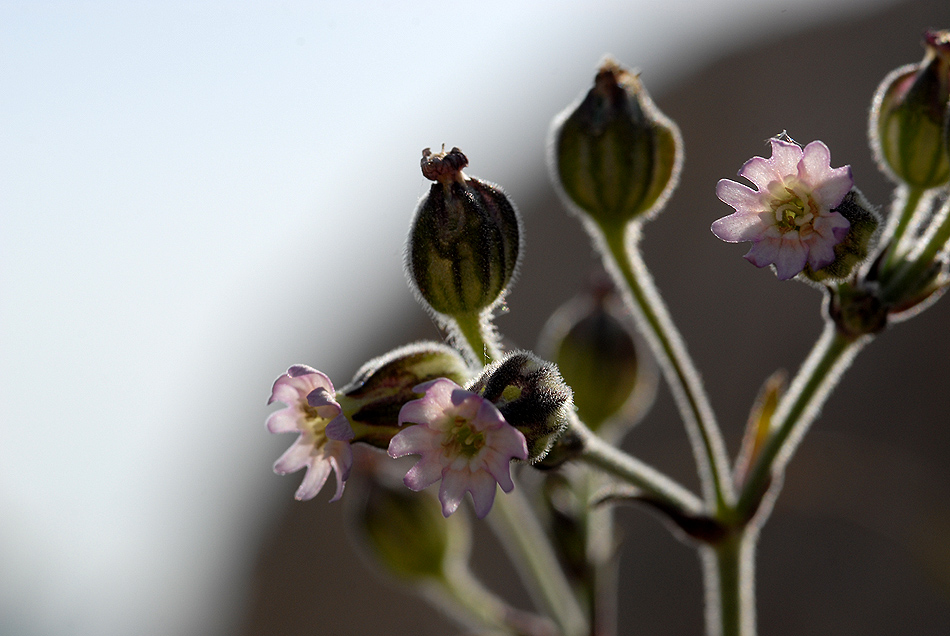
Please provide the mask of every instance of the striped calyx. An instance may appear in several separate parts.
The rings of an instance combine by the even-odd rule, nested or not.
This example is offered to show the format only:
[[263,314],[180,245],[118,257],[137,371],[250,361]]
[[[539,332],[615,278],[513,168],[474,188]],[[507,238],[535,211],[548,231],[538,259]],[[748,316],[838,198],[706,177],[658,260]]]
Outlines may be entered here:
[[676,183],[682,160],[682,144],[677,126],[657,109],[638,77],[608,58],[602,65],[590,90],[580,101],[563,112],[555,121],[552,134],[551,163],[554,179],[573,206],[604,228],[621,228],[635,218],[660,208]]
[[513,204],[498,186],[465,175],[462,171],[469,161],[457,147],[450,151],[434,154],[428,149],[424,150],[421,164],[424,176],[434,182],[419,204],[409,234],[406,258],[409,277],[420,298],[435,312],[448,316],[477,314],[491,307],[502,298],[516,270],[521,250],[521,220]]
[[948,151],[948,103],[950,99],[950,31],[930,31],[924,35],[925,56],[921,62],[896,69],[886,77],[876,92],[871,111],[870,134],[872,146],[881,167],[897,181],[922,189],[940,187],[950,182],[950,155]]

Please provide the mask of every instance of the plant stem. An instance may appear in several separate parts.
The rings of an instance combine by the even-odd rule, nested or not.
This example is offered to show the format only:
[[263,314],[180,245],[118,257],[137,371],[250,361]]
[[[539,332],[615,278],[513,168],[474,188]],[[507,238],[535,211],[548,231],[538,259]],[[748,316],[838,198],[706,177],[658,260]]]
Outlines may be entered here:
[[706,636],[753,636],[756,632],[754,582],[754,552],[758,529],[751,527],[730,535],[720,542],[713,545],[704,545],[700,549],[704,572],[706,603]]
[[501,631],[506,634],[540,636],[550,636],[556,628],[548,619],[516,609],[487,589],[475,578],[467,568],[454,568],[440,581],[441,585],[435,587],[430,591],[436,603],[446,603],[465,616],[465,622],[471,624],[472,618],[482,626]]
[[898,256],[900,243],[907,229],[926,190],[904,186],[906,188],[900,213],[891,232],[882,237],[882,241],[889,241],[889,247],[883,265],[883,270],[888,270],[893,266],[895,258]]
[[[530,505],[516,486],[511,492],[496,498],[488,519],[509,555],[515,563],[523,581],[537,604],[545,608],[556,623],[564,636],[580,636],[588,631],[583,612],[559,564],[553,548]],[[491,332],[492,328],[487,319],[474,315],[454,317],[459,334],[477,355],[480,364],[487,364],[502,355]]]
[[661,366],[679,408],[691,441],[706,500],[720,515],[728,510],[734,498],[732,483],[722,437],[698,374],[640,255],[636,246],[639,238],[639,224],[635,223],[623,228],[601,228],[601,235],[606,246],[605,259],[608,269],[614,273],[620,288],[628,290],[624,296]]
[[933,263],[937,255],[947,244],[950,239],[950,199],[948,199],[937,214],[931,227],[921,239],[921,247],[910,254],[908,260],[897,266],[896,270],[890,278],[884,282],[884,294],[886,298],[893,298],[899,296],[902,287],[906,284],[914,285],[924,273]]
[[824,402],[844,371],[871,336],[851,339],[838,332],[830,320],[778,406],[774,415],[772,432],[750,470],[735,508],[737,519],[744,520],[753,515],[771,484],[773,475],[781,475],[802,437],[818,414]]
[[697,514],[703,510],[703,502],[690,491],[662,473],[603,440],[577,421],[571,423],[571,427],[583,440],[585,449],[581,458],[587,463],[621,479],[641,490],[645,493],[685,513]]
[[458,315],[451,318],[457,331],[461,345],[468,345],[475,361],[479,367],[484,365],[500,356],[500,351],[492,330],[488,323],[487,317],[482,314],[473,313],[464,315]]
[[562,571],[549,541],[526,499],[517,487],[511,492],[496,498],[492,511],[488,518],[493,528],[502,539],[502,543],[517,567],[536,602],[548,611],[565,636],[579,636],[587,633],[588,628],[581,608]]

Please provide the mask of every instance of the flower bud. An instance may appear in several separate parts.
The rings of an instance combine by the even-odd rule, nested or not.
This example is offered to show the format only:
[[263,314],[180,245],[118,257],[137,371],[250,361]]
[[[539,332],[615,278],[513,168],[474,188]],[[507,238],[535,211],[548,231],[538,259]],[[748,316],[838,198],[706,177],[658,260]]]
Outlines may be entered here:
[[508,423],[520,431],[525,437],[528,449],[528,461],[533,463],[543,458],[567,425],[568,412],[573,408],[571,388],[565,384],[555,365],[545,361],[526,351],[514,351],[500,361],[488,366],[468,389],[493,403]]
[[[580,419],[593,431],[597,432],[606,421],[621,413],[625,406],[632,406],[631,399],[641,380],[651,385],[656,383],[643,376],[634,337],[627,323],[621,319],[618,304],[609,287],[602,285],[591,294],[577,297],[559,308],[549,319],[543,331],[539,351],[548,358],[554,361],[566,383],[572,388],[574,402]],[[645,400],[638,400],[641,412]]]
[[889,306],[880,298],[880,289],[876,284],[868,283],[860,287],[853,287],[849,285],[840,285],[834,289],[827,306],[827,313],[835,323],[838,332],[850,339],[855,340],[863,336],[877,333],[883,330],[888,324],[888,316]]
[[513,204],[498,186],[465,175],[462,171],[469,161],[457,147],[448,152],[434,154],[428,149],[423,150],[422,175],[435,182],[418,205],[408,239],[406,254],[406,267],[409,278],[420,299],[435,312],[449,316],[478,314],[491,307],[502,298],[517,268],[521,247],[521,219]]
[[404,404],[419,397],[411,388],[425,382],[439,378],[448,378],[461,385],[469,378],[469,371],[459,354],[448,346],[433,342],[420,342],[398,348],[363,365],[349,384],[338,392],[336,397],[355,433],[354,441],[361,441],[383,449],[387,448],[392,437],[401,430],[398,421],[398,414]]
[[438,500],[428,492],[413,493],[400,484],[394,483],[378,471],[372,478],[365,481],[366,497],[350,514],[358,531],[355,536],[362,539],[369,555],[393,575],[405,579],[417,581],[443,579],[453,561],[467,558],[470,542],[467,520],[464,515],[455,515],[449,519],[443,518]]
[[867,259],[872,241],[879,226],[880,220],[876,210],[856,188],[852,188],[837,207],[831,211],[842,215],[850,224],[845,238],[833,247],[834,259],[830,264],[814,271],[808,263],[802,272],[804,276],[816,282],[824,282],[831,279],[843,280],[849,276],[855,267]]
[[551,165],[554,181],[559,184],[569,202],[603,228],[622,228],[632,219],[659,208],[675,186],[682,161],[682,145],[679,131],[675,124],[658,110],[637,76],[608,58],[603,63],[595,79],[593,88],[575,105],[571,106],[556,118],[552,128]]
[[928,31],[924,37],[925,55],[921,63],[899,68],[888,75],[876,91],[871,111],[869,136],[877,159],[882,168],[896,180],[921,189],[940,187],[950,181],[950,158],[948,154],[946,125],[950,98],[950,31]]

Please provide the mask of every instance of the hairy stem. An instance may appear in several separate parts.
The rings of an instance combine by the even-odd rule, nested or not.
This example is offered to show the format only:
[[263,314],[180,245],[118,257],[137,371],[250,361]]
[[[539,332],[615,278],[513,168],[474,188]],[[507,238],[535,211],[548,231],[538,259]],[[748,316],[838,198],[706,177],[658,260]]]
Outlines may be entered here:
[[642,260],[636,247],[639,236],[639,225],[635,223],[626,228],[600,229],[605,246],[605,262],[617,279],[618,286],[625,291],[624,296],[661,366],[675,398],[690,437],[706,500],[720,515],[728,510],[733,500],[733,487],[722,437],[697,371]]
[[696,514],[704,510],[703,502],[690,491],[662,473],[603,440],[578,422],[572,422],[571,427],[580,436],[584,443],[584,449],[581,459],[590,465],[621,479],[642,491],[646,494],[686,514]]
[[588,629],[583,612],[558,562],[552,547],[529,503],[517,487],[513,491],[497,498],[488,519],[517,568],[536,603],[548,611],[565,636],[578,636],[586,633]]
[[[580,636],[588,631],[583,612],[557,559],[554,549],[529,504],[517,487],[508,493],[496,498],[488,520],[515,564],[523,581],[537,604],[545,608],[565,636]],[[488,364],[501,355],[487,317],[471,315],[454,318],[459,334],[478,356],[479,364]]]
[[848,338],[837,331],[834,324],[829,321],[819,339],[780,402],[774,415],[772,432],[752,466],[745,481],[735,510],[738,519],[746,519],[755,512],[771,484],[773,475],[781,475],[803,436],[820,411],[823,404],[843,373],[863,346],[871,340],[870,336],[854,339]]
[[700,551],[703,564],[706,601],[706,636],[755,636],[756,630],[754,581],[754,554],[757,532],[754,527],[731,535],[717,544],[701,546]]

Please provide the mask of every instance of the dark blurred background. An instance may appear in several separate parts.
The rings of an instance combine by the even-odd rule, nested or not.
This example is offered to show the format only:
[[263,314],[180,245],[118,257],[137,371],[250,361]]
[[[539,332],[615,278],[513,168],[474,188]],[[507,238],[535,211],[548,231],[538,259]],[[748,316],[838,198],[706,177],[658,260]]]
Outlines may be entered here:
[[[821,138],[832,149],[832,166],[851,164],[857,185],[877,206],[886,207],[892,190],[871,160],[865,137],[870,96],[889,69],[920,59],[922,29],[946,24],[950,10],[943,0],[902,3],[867,16],[845,17],[757,42],[716,59],[702,55],[675,83],[653,93],[658,106],[681,126],[687,155],[679,187],[665,212],[645,228],[644,255],[703,375],[733,455],[746,417],[762,381],[778,367],[794,372],[821,330],[820,293],[801,284],[779,282],[767,270],[758,270],[740,258],[746,247],[723,244],[709,234],[709,222],[731,211],[713,195],[716,180],[731,176],[752,155],[768,156],[767,138],[784,130],[802,143]],[[824,634],[848,635],[943,634],[950,632],[950,318],[950,306],[944,300],[910,322],[894,326],[863,351],[830,400],[789,469],[785,486],[760,541],[757,582],[760,633],[773,635]],[[259,546],[241,635],[340,633],[445,634],[457,629],[398,586],[384,583],[347,549],[341,506],[290,502],[297,478],[283,485],[287,501]],[[533,347],[545,318],[579,289],[598,262],[576,220],[568,216],[552,191],[539,150],[524,159],[537,165],[533,179],[509,188],[524,214],[528,249],[520,277],[509,299],[510,313],[497,320],[503,334],[521,347]],[[702,633],[701,572],[693,550],[675,541],[657,520],[643,510],[622,508],[618,516],[623,538],[620,613],[621,632],[664,635]],[[650,415],[625,439],[624,448],[696,487],[687,442],[668,391],[664,386]],[[366,359],[404,341],[438,336],[421,309],[394,326],[392,320],[361,352]],[[478,562],[492,562],[497,545],[480,531]],[[506,184],[503,176],[473,158],[469,172]],[[488,579],[503,588],[515,586],[508,571]],[[626,63],[637,63],[616,49],[613,53]],[[642,75],[648,89],[654,77]]]

